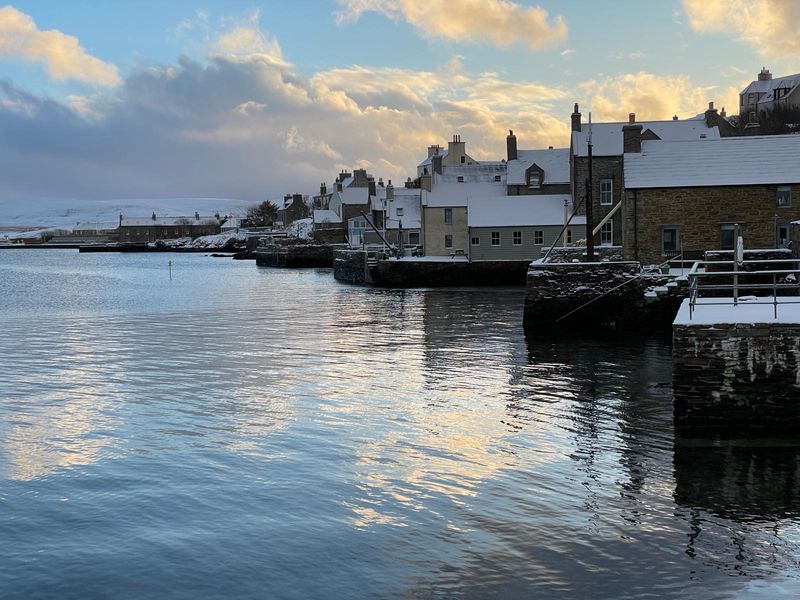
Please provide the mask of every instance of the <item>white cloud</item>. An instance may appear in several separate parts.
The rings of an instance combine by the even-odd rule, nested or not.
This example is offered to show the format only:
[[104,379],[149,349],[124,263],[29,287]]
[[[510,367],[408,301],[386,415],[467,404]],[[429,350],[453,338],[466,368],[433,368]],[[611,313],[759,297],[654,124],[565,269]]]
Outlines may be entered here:
[[643,58],[648,57],[646,53],[640,50],[629,52],[619,52],[612,54],[612,57],[618,60],[634,60]]
[[377,12],[395,20],[404,20],[426,37],[443,39],[456,42],[482,43],[489,42],[499,46],[508,46],[518,42],[534,49],[549,47],[565,40],[567,36],[567,25],[561,15],[550,19],[547,11],[539,6],[527,7],[508,0],[461,0],[454,2],[447,0],[338,0],[341,8],[335,15],[338,23],[354,22],[365,12]]
[[722,89],[715,86],[698,86],[686,76],[658,75],[646,72],[641,72],[585,82],[578,86],[579,101],[584,105],[592,108],[594,120],[622,121],[627,120],[628,113],[635,112],[638,120],[651,120],[668,119],[677,114],[680,118],[692,117],[704,111],[709,101],[714,101],[717,108],[724,107],[732,114],[738,110],[738,93],[734,86]]
[[755,47],[763,57],[782,58],[796,56],[800,53],[800,35],[798,35],[798,25],[800,21],[800,2],[796,0],[682,0],[691,28],[698,32],[726,32],[733,31],[739,38]]
[[100,86],[115,86],[122,82],[116,66],[89,55],[76,38],[56,30],[40,31],[30,16],[10,6],[0,8],[0,58],[38,62],[45,65],[51,77],[56,80],[72,79]]
[[575,53],[577,51],[576,50],[571,48],[567,48],[560,52],[560,55],[563,56],[567,56]]

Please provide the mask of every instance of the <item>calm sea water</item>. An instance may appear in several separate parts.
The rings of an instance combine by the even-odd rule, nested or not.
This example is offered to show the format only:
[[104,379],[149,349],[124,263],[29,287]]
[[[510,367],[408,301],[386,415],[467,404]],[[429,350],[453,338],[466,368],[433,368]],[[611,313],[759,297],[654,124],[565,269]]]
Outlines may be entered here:
[[384,291],[335,284],[330,272],[259,269],[252,263],[194,255],[80,254],[68,251],[2,251],[0,265],[0,598],[679,598],[797,597],[800,592],[800,476],[795,448],[699,448],[676,445],[672,431],[670,347],[658,341],[524,339],[521,290]]

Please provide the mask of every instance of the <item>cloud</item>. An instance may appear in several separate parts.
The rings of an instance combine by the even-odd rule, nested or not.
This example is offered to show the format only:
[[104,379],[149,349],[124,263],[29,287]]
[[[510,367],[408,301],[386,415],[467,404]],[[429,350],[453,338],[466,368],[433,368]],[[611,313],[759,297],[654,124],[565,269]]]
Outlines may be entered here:
[[65,34],[57,30],[40,31],[31,17],[10,6],[0,8],[0,58],[38,62],[45,65],[51,77],[56,80],[72,79],[100,86],[117,86],[122,81],[116,67],[87,53],[76,37]]
[[796,27],[800,22],[800,3],[796,0],[682,0],[691,28],[699,32],[735,32],[741,40],[751,44],[763,57],[782,58],[796,56],[800,53],[800,36]]
[[577,51],[576,50],[571,48],[567,48],[560,52],[560,55],[563,56],[568,56],[575,53]]
[[592,108],[594,121],[626,121],[630,112],[635,112],[638,120],[654,120],[669,119],[675,114],[682,118],[692,117],[704,111],[709,101],[714,101],[717,107],[727,107],[731,113],[738,108],[738,93],[736,88],[730,87],[722,89],[715,86],[698,86],[685,76],[658,75],[646,72],[621,75],[607,79],[586,81],[578,86],[579,99],[582,104]]
[[634,60],[643,58],[648,57],[646,53],[640,50],[629,52],[619,52],[612,54],[612,58],[619,60]]
[[458,42],[482,43],[489,42],[499,46],[507,46],[517,43],[524,44],[533,49],[549,47],[565,40],[567,36],[567,26],[562,16],[556,16],[551,20],[546,10],[540,7],[526,7],[508,0],[461,0],[454,2],[447,0],[338,0],[341,8],[335,15],[338,24],[357,21],[365,12],[377,12],[395,20],[404,20],[425,37]]

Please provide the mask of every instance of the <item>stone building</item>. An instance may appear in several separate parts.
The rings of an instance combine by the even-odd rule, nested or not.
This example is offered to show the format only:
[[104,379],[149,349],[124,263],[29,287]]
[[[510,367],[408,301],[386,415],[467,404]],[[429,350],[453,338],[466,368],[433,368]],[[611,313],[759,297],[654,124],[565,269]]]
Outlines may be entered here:
[[559,247],[585,237],[585,217],[576,215],[562,238],[563,228],[573,209],[570,194],[550,195],[507,196],[483,198],[470,198],[467,219],[470,240],[469,253],[470,261],[524,260],[529,261],[541,258],[553,244]]
[[787,135],[740,137],[670,142],[639,140],[634,134],[624,155],[625,206],[621,215],[624,221],[624,252],[627,259],[656,263],[682,253],[687,258],[699,257],[705,249],[733,249],[735,225],[739,225],[746,248],[786,247],[789,243],[791,222],[800,219],[800,135]]
[[507,195],[542,195],[567,194],[571,193],[570,178],[570,152],[569,148],[554,149],[551,145],[548,149],[530,150],[517,150],[517,139],[512,130],[507,137],[507,152],[506,175]]
[[154,213],[148,218],[133,218],[120,215],[119,222],[119,241],[123,243],[135,243],[150,242],[162,239],[171,239],[185,237],[195,238],[202,236],[219,234],[221,230],[219,215],[209,216],[202,216],[196,213],[192,216],[168,217],[159,217]]
[[768,69],[762,68],[756,79],[740,92],[740,99],[739,114],[749,122],[757,121],[760,115],[779,106],[788,106],[800,109],[800,73],[783,77],[775,78]]
[[705,113],[693,119],[683,120],[651,121],[637,122],[635,114],[631,113],[628,122],[594,123],[590,126],[583,122],[579,107],[575,104],[571,120],[570,172],[573,197],[580,213],[586,212],[582,202],[586,198],[589,160],[588,155],[590,138],[592,146],[592,175],[591,190],[594,226],[598,224],[613,211],[613,215],[604,225],[595,237],[595,245],[618,246],[622,244],[622,217],[620,211],[624,186],[623,154],[630,149],[625,144],[626,131],[630,144],[632,139],[675,141],[717,139],[721,137],[718,123],[719,117],[712,104]]
[[277,220],[286,226],[297,220],[309,217],[310,211],[308,204],[302,194],[287,194],[283,200],[282,206],[278,211]]
[[[505,177],[505,165],[501,162],[488,164],[480,163],[466,153],[466,142],[462,141],[459,135],[454,135],[452,141],[448,143],[448,148],[444,149],[438,145],[429,146],[427,158],[418,164],[416,186],[429,191],[436,185],[440,183],[471,183],[486,182],[485,178],[491,176],[491,182],[501,182]],[[494,179],[501,176],[502,179]]]

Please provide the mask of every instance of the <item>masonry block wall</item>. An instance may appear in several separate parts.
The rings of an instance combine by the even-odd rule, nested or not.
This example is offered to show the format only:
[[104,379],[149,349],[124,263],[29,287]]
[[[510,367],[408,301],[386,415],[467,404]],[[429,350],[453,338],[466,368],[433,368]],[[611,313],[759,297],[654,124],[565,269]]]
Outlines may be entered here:
[[715,325],[674,325],[673,330],[673,381],[676,434],[683,437],[737,437],[750,436],[767,437],[781,433],[797,433],[800,429],[800,324],[719,324]]
[[626,234],[626,259],[658,264],[662,259],[662,227],[677,225],[680,229],[681,244],[684,252],[698,252],[720,248],[720,227],[724,224],[740,224],[746,248],[771,248],[776,246],[776,225],[785,224],[800,219],[800,185],[792,186],[792,207],[777,208],[777,185],[761,186],[739,186],[627,190],[625,221],[628,230]]
[[[593,218],[595,227],[622,198],[623,186],[622,156],[606,157],[593,157],[592,174]],[[588,176],[588,157],[573,157],[573,179],[575,204],[577,205],[585,195],[585,182]],[[600,205],[600,183],[604,178],[613,180],[612,189],[612,203],[608,205]],[[613,245],[623,245],[623,239],[622,216],[619,211],[612,219],[613,223]],[[596,245],[600,243],[599,233],[595,239]],[[581,209],[578,214],[585,214],[585,210]]]

